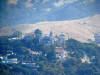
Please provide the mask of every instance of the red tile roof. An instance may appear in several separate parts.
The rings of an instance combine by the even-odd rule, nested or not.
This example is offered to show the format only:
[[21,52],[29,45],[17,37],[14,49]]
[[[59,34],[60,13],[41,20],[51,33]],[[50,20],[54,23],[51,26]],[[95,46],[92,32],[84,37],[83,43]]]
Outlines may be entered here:
[[65,51],[62,49],[56,49],[55,52],[57,53],[61,53]]

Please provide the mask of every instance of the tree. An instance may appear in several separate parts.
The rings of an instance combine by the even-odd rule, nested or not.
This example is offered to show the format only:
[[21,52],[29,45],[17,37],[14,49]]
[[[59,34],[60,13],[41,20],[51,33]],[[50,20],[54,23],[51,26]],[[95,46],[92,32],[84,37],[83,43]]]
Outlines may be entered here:
[[36,38],[40,38],[42,35],[42,34],[41,30],[37,29],[34,31],[34,34]]
[[13,37],[18,37],[22,36],[22,33],[18,31],[14,32],[12,35],[8,36],[12,38]]

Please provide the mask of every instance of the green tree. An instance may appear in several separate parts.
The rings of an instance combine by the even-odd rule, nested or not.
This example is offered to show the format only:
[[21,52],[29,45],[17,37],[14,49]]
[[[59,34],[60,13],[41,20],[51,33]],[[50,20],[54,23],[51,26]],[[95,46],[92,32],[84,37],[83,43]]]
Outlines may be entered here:
[[41,30],[37,29],[34,31],[34,34],[36,38],[40,38],[42,35],[42,34]]

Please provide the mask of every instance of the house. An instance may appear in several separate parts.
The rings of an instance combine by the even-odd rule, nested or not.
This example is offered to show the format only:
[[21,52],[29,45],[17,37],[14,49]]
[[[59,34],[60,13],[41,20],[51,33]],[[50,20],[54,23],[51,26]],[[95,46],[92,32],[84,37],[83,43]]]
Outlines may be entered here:
[[81,62],[84,63],[89,63],[87,64],[93,63],[89,60],[91,59],[86,55],[85,54],[83,58],[81,58]]
[[17,58],[14,58],[10,59],[4,59],[3,58],[2,63],[6,63],[11,64],[9,63],[17,64],[18,62]]
[[0,56],[1,61],[3,58],[3,56]]
[[31,51],[30,54],[32,57],[36,57],[41,55],[43,53],[40,51]]
[[31,54],[34,55],[40,55],[42,53],[38,51],[31,51]]
[[67,56],[68,58],[68,52],[63,49],[64,48],[58,47],[55,49],[56,54],[56,58],[60,60],[65,60],[66,58]]
[[27,63],[23,62],[22,65],[30,68],[37,68],[37,64],[35,63]]

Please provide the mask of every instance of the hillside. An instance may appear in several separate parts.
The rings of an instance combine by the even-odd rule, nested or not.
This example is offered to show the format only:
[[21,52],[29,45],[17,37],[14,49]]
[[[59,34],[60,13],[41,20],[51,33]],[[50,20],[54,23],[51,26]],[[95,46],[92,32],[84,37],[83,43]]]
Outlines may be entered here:
[[21,31],[23,34],[32,32],[36,29],[38,29],[42,30],[43,34],[49,34],[50,31],[53,31],[54,35],[55,37],[55,35],[59,35],[61,33],[68,33],[70,38],[73,38],[82,42],[87,42],[88,39],[95,40],[94,35],[95,33],[99,33],[100,27],[99,22],[100,16],[99,14],[97,15],[91,16],[86,18],[74,20],[62,21],[56,21],[46,22],[42,22],[34,24],[23,24],[12,26],[8,26],[4,27],[1,29],[0,30],[0,36],[5,35],[9,35],[13,33],[15,31]]

